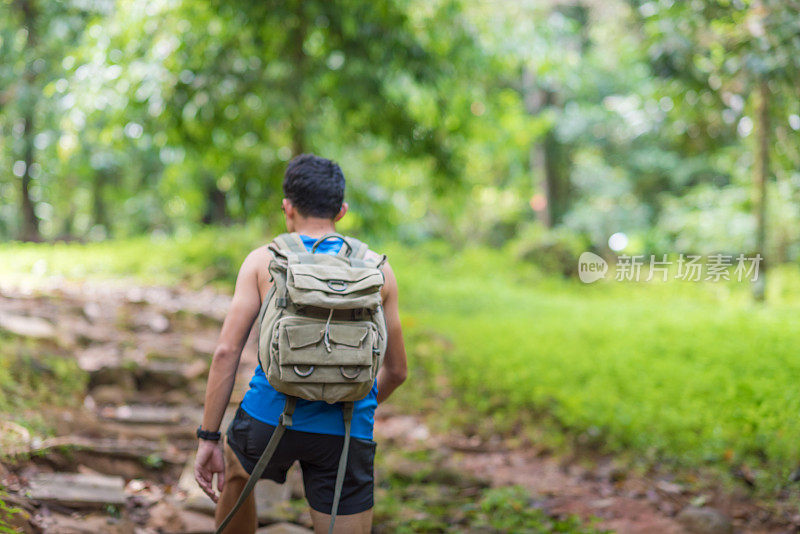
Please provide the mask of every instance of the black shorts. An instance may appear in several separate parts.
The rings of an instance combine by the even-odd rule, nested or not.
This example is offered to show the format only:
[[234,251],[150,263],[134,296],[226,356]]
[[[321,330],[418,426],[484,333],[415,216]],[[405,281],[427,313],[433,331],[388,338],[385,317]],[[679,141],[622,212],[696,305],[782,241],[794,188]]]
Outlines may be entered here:
[[[295,461],[299,461],[302,471],[306,498],[311,508],[322,513],[330,514],[332,505],[337,471],[344,440],[342,436],[296,431],[288,427],[273,456],[267,465],[262,477],[284,484],[288,470]],[[350,515],[370,510],[374,504],[374,460],[376,445],[375,441],[356,438],[351,438],[346,471],[338,511],[339,515]],[[252,417],[239,407],[227,431],[228,443],[246,471],[251,473],[267,444],[275,427]]]

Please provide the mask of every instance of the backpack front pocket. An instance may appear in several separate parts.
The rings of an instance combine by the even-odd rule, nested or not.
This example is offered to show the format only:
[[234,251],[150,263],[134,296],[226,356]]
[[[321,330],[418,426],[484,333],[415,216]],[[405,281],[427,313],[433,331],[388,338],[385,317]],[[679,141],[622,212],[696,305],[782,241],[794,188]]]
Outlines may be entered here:
[[327,264],[290,264],[288,268],[287,289],[290,300],[297,305],[306,305],[329,309],[355,309],[359,308],[376,309],[381,303],[380,290],[384,282],[383,275],[379,269],[371,267],[356,268],[326,265]]
[[277,350],[277,361],[280,367],[280,381],[292,383],[359,383],[374,380],[373,369],[376,357],[377,335],[374,326],[369,323],[328,323],[316,321],[302,324],[282,324],[277,327],[272,349]]

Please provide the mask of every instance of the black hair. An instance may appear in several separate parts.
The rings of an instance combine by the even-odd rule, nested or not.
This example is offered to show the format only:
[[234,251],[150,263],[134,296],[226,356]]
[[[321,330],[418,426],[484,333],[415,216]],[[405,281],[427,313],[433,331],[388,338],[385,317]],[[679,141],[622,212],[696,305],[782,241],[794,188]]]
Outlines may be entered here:
[[283,183],[283,189],[284,195],[303,216],[332,219],[338,214],[344,201],[345,179],[340,166],[334,161],[310,154],[302,154],[292,159],[287,166]]

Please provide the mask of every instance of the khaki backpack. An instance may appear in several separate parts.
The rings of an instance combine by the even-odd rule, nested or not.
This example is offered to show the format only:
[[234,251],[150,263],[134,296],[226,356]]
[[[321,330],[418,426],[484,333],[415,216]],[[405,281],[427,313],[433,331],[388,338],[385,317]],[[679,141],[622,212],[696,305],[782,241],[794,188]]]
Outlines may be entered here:
[[[217,530],[220,534],[257,482],[273,454],[286,428],[292,425],[292,416],[297,398],[332,403],[342,402],[345,437],[337,474],[329,533],[333,530],[346,467],[354,401],[365,398],[370,392],[387,347],[387,333],[381,295],[384,277],[380,269],[387,258],[367,259],[368,246],[356,239],[333,233],[327,234],[318,239],[309,253],[298,233],[279,235],[268,247],[273,256],[269,269],[273,284],[262,304],[258,319],[259,331],[258,353],[259,362],[269,382],[278,391],[287,395],[285,407],[273,434],[236,504]],[[342,246],[338,254],[316,254],[316,248],[329,239],[342,240]]]

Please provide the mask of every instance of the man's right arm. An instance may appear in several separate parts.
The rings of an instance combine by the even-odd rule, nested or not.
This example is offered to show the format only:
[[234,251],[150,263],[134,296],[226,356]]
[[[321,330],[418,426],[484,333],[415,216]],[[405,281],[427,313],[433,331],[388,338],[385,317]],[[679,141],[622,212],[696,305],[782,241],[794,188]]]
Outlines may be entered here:
[[[206,391],[202,424],[202,429],[213,432],[218,430],[233,389],[241,352],[260,307],[258,273],[266,264],[264,250],[256,249],[245,259],[239,273],[230,307],[223,324],[218,344],[212,358]],[[221,492],[224,486],[224,462],[219,442],[200,439],[195,464],[195,477],[202,489],[217,503],[218,496],[212,486],[213,474],[218,474],[217,489]]]
[[378,385],[378,391],[377,402],[383,402],[400,385],[405,381],[407,374],[407,361],[399,313],[398,287],[396,278],[389,264],[387,262],[382,269],[385,277],[383,307],[386,320],[388,340],[387,350],[377,377]]

